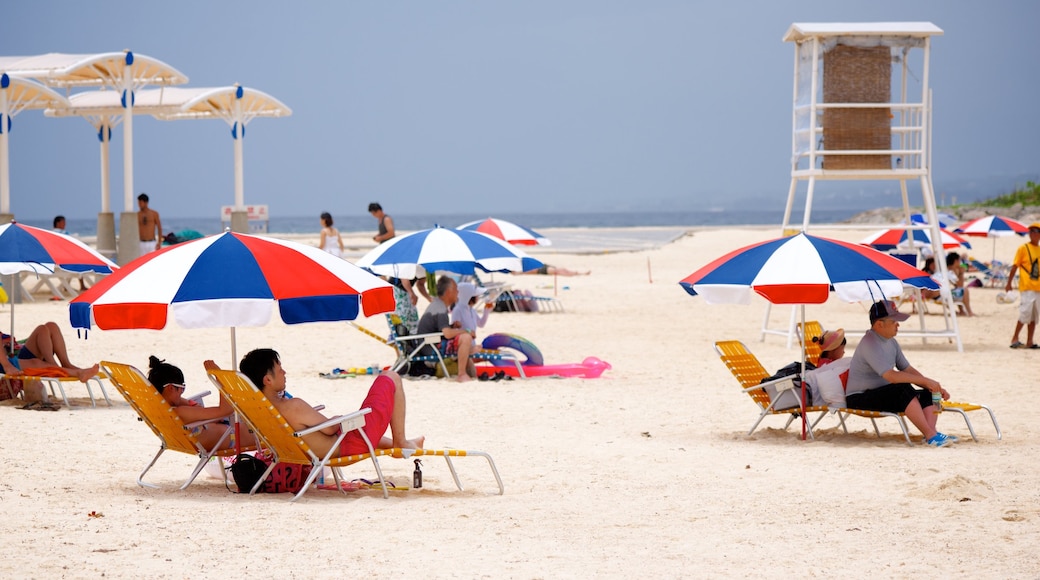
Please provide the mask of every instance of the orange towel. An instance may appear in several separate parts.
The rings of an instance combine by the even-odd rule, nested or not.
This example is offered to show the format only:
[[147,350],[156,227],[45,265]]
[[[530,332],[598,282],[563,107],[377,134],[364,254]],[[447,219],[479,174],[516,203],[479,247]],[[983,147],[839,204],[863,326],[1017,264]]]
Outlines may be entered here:
[[28,376],[44,377],[63,378],[72,377],[67,372],[60,368],[56,367],[43,367],[41,368],[30,368],[22,369],[22,374]]

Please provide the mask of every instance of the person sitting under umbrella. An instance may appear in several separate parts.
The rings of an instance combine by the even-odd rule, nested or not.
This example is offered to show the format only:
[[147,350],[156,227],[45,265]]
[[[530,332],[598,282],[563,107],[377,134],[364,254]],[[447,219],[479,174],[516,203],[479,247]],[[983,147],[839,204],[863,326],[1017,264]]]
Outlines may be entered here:
[[926,445],[940,447],[956,442],[957,438],[936,431],[937,415],[934,408],[932,393],[939,393],[943,399],[948,400],[950,395],[938,381],[924,376],[908,362],[895,338],[899,328],[899,322],[907,320],[909,315],[898,311],[892,301],[882,300],[871,305],[869,317],[871,326],[859,343],[851,361],[846,393],[846,403],[848,408],[896,413],[902,413],[924,434]]
[[[48,322],[35,327],[18,352],[17,357],[9,360],[6,356],[0,357],[0,365],[6,375],[19,375],[30,369],[56,369],[68,376],[73,377],[85,383],[99,372],[99,364],[88,367],[80,367],[72,364],[69,359],[65,342],[58,325],[54,322]],[[42,384],[38,381],[29,381],[26,385],[25,397],[27,402],[32,403],[37,401],[48,403],[47,396]]]
[[[169,404],[185,424],[229,417],[235,411],[230,403],[221,395],[218,407],[206,407],[193,400],[184,398],[185,382],[182,370],[154,356],[149,356],[149,365],[148,380]],[[212,449],[224,435],[228,427],[226,423],[209,423],[196,428],[195,437],[208,449]],[[229,449],[237,447],[233,430],[231,436],[224,441],[221,449]],[[244,434],[250,439],[248,443],[239,442],[239,446],[255,446],[255,437],[250,431]]]
[[456,281],[448,276],[441,276],[436,283],[436,297],[427,308],[419,322],[418,334],[442,333],[441,350],[443,355],[456,355],[458,362],[457,382],[465,382],[476,377],[476,369],[470,355],[476,350],[473,335],[465,329],[457,327],[450,322],[449,311],[459,300],[459,290]]
[[[364,430],[375,449],[403,448],[408,449],[422,449],[425,440],[423,436],[411,439],[405,437],[405,396],[400,376],[392,371],[384,371],[375,378],[360,408],[368,408],[372,411],[366,416]],[[246,353],[238,367],[268,399],[294,430],[299,431],[326,422],[329,418],[298,397],[288,398],[283,397],[286,385],[286,373],[281,364],[278,353],[272,349],[262,348]],[[324,457],[341,434],[339,425],[304,435],[304,439],[313,452],[320,457]],[[333,450],[332,457],[341,457],[368,453],[368,448],[360,434],[355,429],[344,437],[338,449]],[[208,370],[219,369],[213,361],[209,360],[203,364]],[[389,426],[391,437],[382,437]]]

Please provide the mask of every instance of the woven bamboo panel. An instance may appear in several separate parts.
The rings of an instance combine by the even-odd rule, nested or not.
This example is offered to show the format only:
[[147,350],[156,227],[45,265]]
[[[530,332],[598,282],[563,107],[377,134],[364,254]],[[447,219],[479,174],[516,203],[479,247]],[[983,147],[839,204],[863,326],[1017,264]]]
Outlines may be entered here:
[[[888,103],[891,91],[891,64],[890,49],[886,46],[862,48],[836,44],[823,58],[823,99],[824,103]],[[859,150],[886,150],[891,148],[891,113],[889,107],[864,109],[826,109],[822,115],[824,151]],[[845,155],[841,156],[824,156],[823,167],[827,169],[892,169],[891,155]]]

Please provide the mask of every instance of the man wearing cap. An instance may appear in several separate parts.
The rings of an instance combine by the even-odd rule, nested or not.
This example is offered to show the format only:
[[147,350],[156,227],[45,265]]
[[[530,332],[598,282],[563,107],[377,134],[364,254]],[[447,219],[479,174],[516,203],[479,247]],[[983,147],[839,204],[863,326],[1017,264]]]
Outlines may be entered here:
[[[1040,348],[1034,341],[1034,333],[1037,321],[1040,316],[1040,305],[1038,301],[1040,297],[1040,222],[1031,223],[1028,230],[1029,242],[1022,245],[1016,252],[1006,283],[1005,292],[1010,292],[1016,271],[1019,275],[1020,309],[1013,337],[1011,348],[1023,348],[1036,349]],[[1027,325],[1027,340],[1025,344],[1020,343],[1019,336],[1023,325]]]
[[[932,407],[932,392],[940,392],[943,399],[949,399],[949,394],[937,381],[924,376],[909,364],[895,338],[899,328],[899,322],[907,320],[909,315],[898,311],[893,302],[885,300],[874,303],[870,310],[871,327],[859,343],[852,358],[846,392],[846,403],[849,408],[897,413],[903,413],[924,434],[926,445],[940,447],[956,442],[956,438],[940,433],[936,429],[937,416]],[[926,390],[917,389],[912,385],[918,385]]]

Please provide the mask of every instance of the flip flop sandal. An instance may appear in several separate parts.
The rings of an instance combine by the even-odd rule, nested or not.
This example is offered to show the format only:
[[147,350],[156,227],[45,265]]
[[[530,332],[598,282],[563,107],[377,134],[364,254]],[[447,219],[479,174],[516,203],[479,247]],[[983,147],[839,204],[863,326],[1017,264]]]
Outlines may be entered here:
[[1031,345],[1024,348],[1033,349],[1040,349],[1040,345],[1036,344]]
[[42,403],[39,401],[33,401],[35,402],[31,402],[19,407],[19,409],[24,410],[28,410],[33,409]]
[[40,404],[35,410],[44,411],[59,411],[59,406],[49,402],[45,402]]
[[1010,348],[1014,349],[1025,348],[1024,344],[1018,341],[1014,341],[1010,346]]

